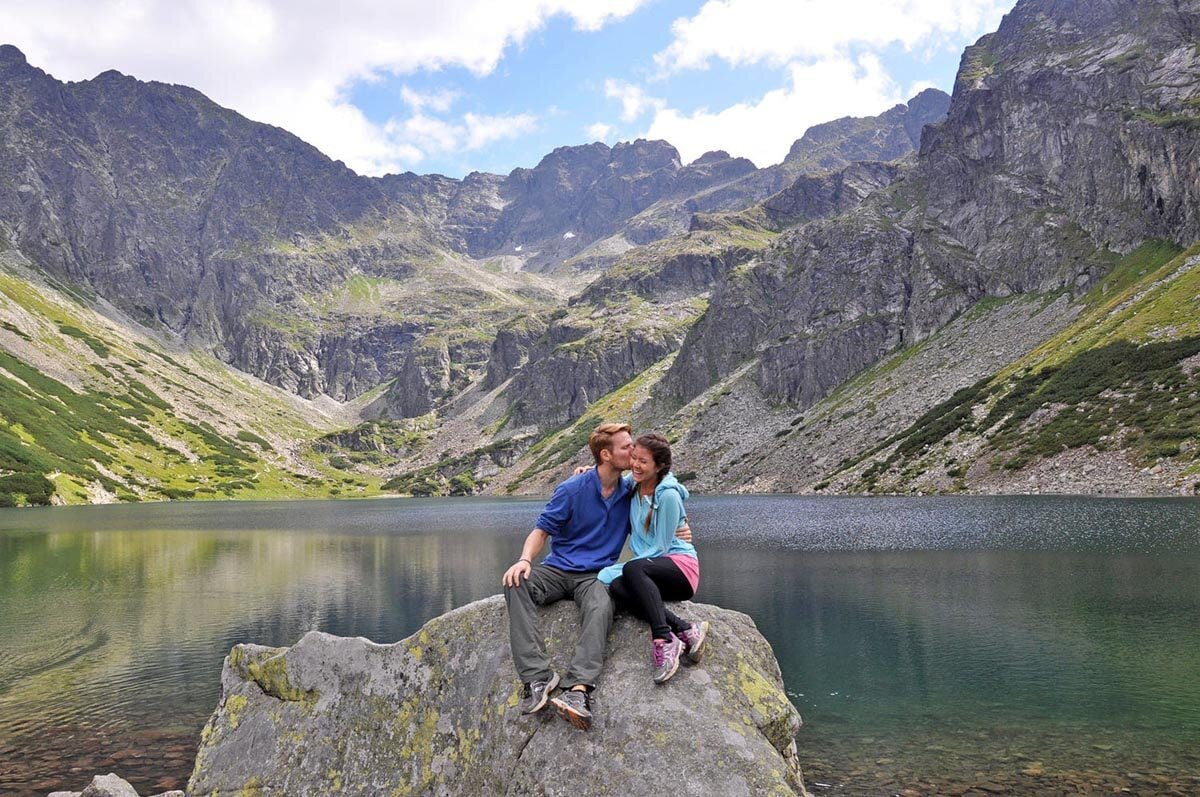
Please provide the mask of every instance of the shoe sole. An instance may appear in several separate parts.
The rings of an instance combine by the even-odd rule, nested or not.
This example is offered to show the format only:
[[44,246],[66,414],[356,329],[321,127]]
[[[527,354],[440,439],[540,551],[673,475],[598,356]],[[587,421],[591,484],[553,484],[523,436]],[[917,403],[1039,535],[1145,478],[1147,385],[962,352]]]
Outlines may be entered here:
[[702,621],[700,624],[700,638],[694,649],[689,649],[685,655],[692,664],[699,664],[704,654],[707,635],[710,625],[708,621]]
[[561,718],[567,721],[576,728],[582,730],[590,730],[592,722],[591,717],[582,715],[573,710],[570,706],[556,698],[551,700]]
[[556,672],[552,677],[543,693],[542,700],[530,710],[520,712],[525,715],[529,715],[537,713],[544,709],[547,704],[551,699],[550,694],[557,686],[560,680]]

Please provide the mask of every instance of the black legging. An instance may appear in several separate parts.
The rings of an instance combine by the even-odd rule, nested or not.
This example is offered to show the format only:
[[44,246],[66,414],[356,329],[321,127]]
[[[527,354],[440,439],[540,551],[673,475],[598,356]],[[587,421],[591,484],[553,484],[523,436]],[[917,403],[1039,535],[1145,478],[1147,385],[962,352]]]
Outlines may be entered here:
[[695,593],[685,575],[673,561],[666,557],[657,557],[631,560],[624,565],[621,575],[609,585],[610,594],[617,606],[622,607],[651,626],[653,637],[657,639],[669,639],[671,631],[681,632],[691,625],[665,608],[664,600],[676,601],[690,599]]

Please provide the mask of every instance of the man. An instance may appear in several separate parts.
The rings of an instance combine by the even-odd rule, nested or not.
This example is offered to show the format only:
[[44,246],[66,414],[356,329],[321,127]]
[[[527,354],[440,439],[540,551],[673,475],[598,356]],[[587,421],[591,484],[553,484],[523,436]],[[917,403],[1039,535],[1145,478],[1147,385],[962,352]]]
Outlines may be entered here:
[[[631,480],[620,475],[627,468],[634,445],[629,424],[604,423],[596,427],[588,442],[596,467],[559,484],[523,545],[521,556],[505,573],[502,579],[509,613],[511,650],[517,673],[524,685],[519,710],[528,715],[543,709],[561,680],[551,669],[538,623],[536,607],[571,598],[580,609],[582,630],[562,684],[563,691],[552,700],[560,715],[579,728],[589,730],[592,720],[591,699],[603,662],[606,639],[612,623],[613,610],[606,586],[597,580],[597,572],[618,559],[629,531],[630,496],[634,488]],[[542,564],[532,565],[548,540],[553,540],[550,554]],[[690,540],[690,531],[686,525],[679,530],[680,536]]]

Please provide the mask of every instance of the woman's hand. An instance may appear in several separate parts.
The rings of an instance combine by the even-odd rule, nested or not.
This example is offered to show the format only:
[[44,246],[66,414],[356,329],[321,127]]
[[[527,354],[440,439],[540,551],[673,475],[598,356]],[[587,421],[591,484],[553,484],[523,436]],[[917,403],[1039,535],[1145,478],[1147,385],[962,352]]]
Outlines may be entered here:
[[521,559],[512,565],[503,575],[502,582],[505,587],[518,587],[522,576],[528,579],[531,569],[531,564],[527,560]]
[[589,471],[589,470],[593,470],[594,466],[579,466],[574,470],[573,475],[580,475]]
[[681,540],[688,543],[692,543],[692,532],[686,518],[684,518],[681,525],[677,530],[675,536]]

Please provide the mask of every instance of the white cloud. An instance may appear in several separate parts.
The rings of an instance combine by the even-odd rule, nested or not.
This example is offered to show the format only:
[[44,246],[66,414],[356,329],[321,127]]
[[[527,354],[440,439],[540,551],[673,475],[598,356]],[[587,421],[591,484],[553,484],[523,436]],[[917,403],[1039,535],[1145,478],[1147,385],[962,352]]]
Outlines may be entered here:
[[610,99],[616,99],[622,104],[621,119],[628,122],[636,119],[649,110],[659,110],[665,106],[665,102],[661,99],[647,95],[641,87],[619,80],[610,78],[605,81],[605,95]]
[[613,126],[602,122],[597,122],[585,128],[585,132],[590,141],[595,141],[606,142],[614,131]]
[[534,130],[536,126],[536,118],[530,114],[508,115],[479,115],[467,112],[464,116],[466,132],[464,148],[470,150],[479,149],[494,141],[513,138]]
[[935,84],[927,80],[920,80],[912,83],[906,91],[904,97],[909,98],[915,97],[918,94],[927,89],[934,88],[938,88]]
[[715,112],[702,108],[688,115],[672,108],[663,108],[656,113],[644,137],[670,141],[680,152],[684,161],[689,162],[707,151],[719,149],[751,159],[760,167],[781,161],[791,145],[809,126],[844,116],[875,115],[902,100],[898,87],[875,56],[865,55],[854,61],[847,57],[835,57],[808,64],[795,63],[788,67],[788,86],[768,92],[755,103],[740,103]]
[[793,0],[708,0],[696,15],[678,19],[672,24],[673,41],[654,58],[660,67],[670,70],[705,68],[713,57],[734,65],[761,63],[782,66],[796,59],[826,59],[842,54],[853,45],[875,50],[897,43],[910,50],[993,29],[1014,0]]
[[607,22],[627,16],[643,4],[646,0],[605,0],[598,2],[591,0],[561,0],[557,2],[544,3],[546,6],[562,6],[572,18],[579,29],[589,31],[599,30]]
[[[185,84],[254,119],[282,126],[364,174],[398,170],[420,158],[420,146],[371,121],[349,101],[349,90],[356,82],[455,65],[483,75],[496,68],[508,47],[520,43],[554,15],[569,17],[579,29],[594,30],[635,10],[645,0],[444,0],[438,4],[417,0],[213,0],[97,0],[93,2],[44,1],[0,4],[0,27],[4,41],[20,47],[32,63],[65,80],[85,80],[111,67],[144,79]],[[533,124],[530,116],[462,118],[461,143],[485,142]],[[412,92],[417,127],[428,140],[450,140],[423,112],[448,110],[454,99]]]
[[529,114],[509,115],[484,115],[472,113],[465,113],[460,122],[449,121],[419,112],[405,119],[391,119],[384,125],[383,132],[394,145],[408,147],[415,155],[414,162],[428,155],[438,155],[477,150],[495,141],[513,138],[536,129],[537,118]]
[[417,92],[406,85],[401,87],[401,99],[417,113],[427,108],[438,113],[446,113],[460,96],[458,92],[451,90],[442,90],[426,93]]
[[995,28],[1013,0],[709,0],[693,16],[677,19],[672,26],[673,41],[653,58],[664,75],[691,69],[706,69],[715,59],[734,67],[762,64],[784,70],[784,85],[757,99],[714,111],[704,107],[689,113],[669,106],[658,106],[645,136],[668,139],[687,161],[715,148],[750,158],[760,166],[781,161],[791,145],[811,125],[844,116],[874,115],[932,85],[925,81],[914,82],[904,95],[879,60],[886,48],[899,46],[916,56],[927,57],[935,51],[953,47]]

